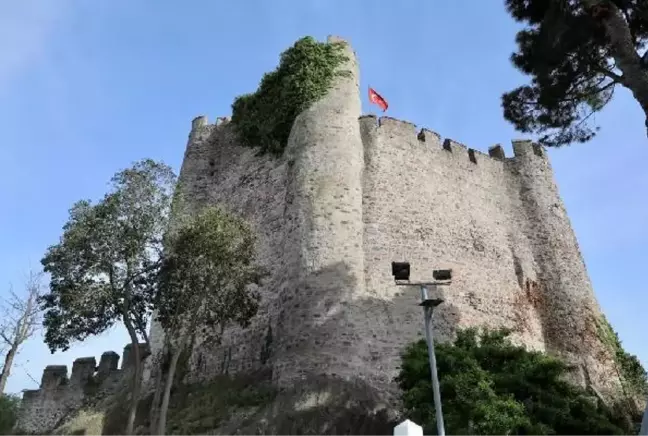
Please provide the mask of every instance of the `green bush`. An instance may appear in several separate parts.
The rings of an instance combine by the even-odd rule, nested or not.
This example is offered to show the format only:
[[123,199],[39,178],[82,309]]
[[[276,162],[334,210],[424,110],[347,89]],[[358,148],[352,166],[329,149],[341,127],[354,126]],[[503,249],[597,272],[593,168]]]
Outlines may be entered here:
[[296,42],[293,46],[281,54],[279,65],[276,70],[264,75],[256,92],[237,97],[232,106],[232,121],[244,145],[251,147],[259,147],[261,153],[271,153],[275,155],[281,155],[286,146],[293,123],[298,114],[307,108],[314,102],[323,97],[330,88],[336,75],[349,74],[344,71],[338,71],[338,67],[347,59],[343,52],[343,44],[338,42],[334,43],[321,43],[310,37],[304,37]]
[[20,405],[20,398],[16,395],[0,394],[0,434],[6,435],[9,434],[14,434],[13,429],[17,419]]
[[[554,357],[513,345],[508,338],[510,330],[480,331],[468,329],[460,331],[454,344],[438,344],[436,351],[446,432],[450,434],[632,434],[635,430],[629,416],[616,408],[608,407],[582,389],[565,381],[566,364]],[[410,345],[404,353],[401,370],[397,380],[403,392],[403,400],[407,417],[424,426],[426,434],[436,434],[436,426],[426,342],[422,340]]]
[[644,398],[648,393],[648,375],[637,357],[625,351],[619,337],[605,316],[602,316],[598,328],[600,338],[612,351],[625,392],[628,396],[633,397]]

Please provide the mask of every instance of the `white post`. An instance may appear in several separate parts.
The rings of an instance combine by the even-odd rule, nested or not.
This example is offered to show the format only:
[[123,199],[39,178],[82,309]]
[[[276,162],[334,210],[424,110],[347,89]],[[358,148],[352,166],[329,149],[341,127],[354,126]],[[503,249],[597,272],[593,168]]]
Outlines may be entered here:
[[407,419],[401,423],[394,428],[393,435],[396,436],[423,436],[423,427]]

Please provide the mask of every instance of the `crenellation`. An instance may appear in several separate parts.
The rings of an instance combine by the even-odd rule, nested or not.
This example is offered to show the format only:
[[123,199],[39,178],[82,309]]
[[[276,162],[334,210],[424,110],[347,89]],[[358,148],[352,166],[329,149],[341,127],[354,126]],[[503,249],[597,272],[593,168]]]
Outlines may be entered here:
[[62,418],[79,409],[88,400],[114,394],[124,380],[129,381],[131,372],[117,369],[119,355],[111,350],[102,354],[99,366],[97,366],[95,357],[85,357],[74,359],[71,376],[69,380],[67,376],[68,370],[67,365],[51,365],[44,368],[40,389],[24,391],[15,429],[28,434],[44,434],[52,430],[58,424]]
[[472,149],[476,157],[479,157],[480,162],[481,161],[486,160],[494,162],[498,160],[496,159],[492,159],[490,155],[477,149]]
[[85,357],[83,358],[78,358],[73,362],[72,371],[70,379],[70,383],[74,385],[84,385],[91,378],[92,378],[97,369],[96,361],[95,357]]
[[359,116],[359,121],[370,119],[371,120],[378,126],[378,121],[379,117],[377,115],[373,114],[364,114]]
[[[389,139],[400,138],[404,140],[398,144],[399,148],[407,144],[414,145],[417,143],[422,143],[426,144],[425,148],[431,150],[443,149],[459,156],[465,156],[466,160],[474,164],[478,163],[478,156],[481,158],[495,161],[505,159],[499,157],[500,155],[492,155],[493,151],[491,146],[488,154],[467,146],[452,139],[447,138],[442,141],[441,135],[424,127],[418,131],[416,125],[408,121],[386,116],[380,117],[376,117],[376,115],[370,114],[360,116],[358,121],[364,136],[367,136],[362,140],[367,143],[367,138],[375,134]],[[503,149],[500,156],[504,156]],[[375,142],[375,140],[368,141],[369,142]]]
[[466,154],[468,149],[468,147],[467,146],[452,139],[448,138],[446,138],[443,143],[443,147],[444,149],[453,153],[462,153]]
[[418,140],[427,144],[431,147],[438,148],[442,148],[441,136],[437,133],[426,128],[422,128],[418,134],[417,137]]
[[476,152],[474,149],[470,148],[468,150],[468,154],[470,162],[477,164],[476,153]]
[[22,398],[23,402],[32,401],[37,398],[40,394],[41,393],[40,389],[34,389],[32,390],[24,390],[23,392],[23,396]]
[[217,127],[223,126],[227,124],[231,121],[231,118],[226,116],[222,116],[224,117],[217,117],[215,125]]
[[63,365],[48,365],[44,369],[40,385],[42,389],[54,388],[68,383],[68,370],[67,366]]
[[387,133],[396,132],[400,135],[405,135],[413,137],[417,137],[416,125],[408,121],[398,119],[391,117],[383,116],[378,119],[378,123],[381,133]]
[[112,351],[107,351],[102,354],[97,372],[100,377],[105,377],[111,373],[117,371],[120,357],[116,352]]
[[489,156],[495,159],[500,160],[505,160],[506,158],[505,152],[503,148],[500,144],[496,144],[496,145],[489,147],[488,152]]
[[[133,366],[134,353],[133,350],[133,345],[134,344],[130,343],[124,346],[123,353],[122,366],[122,370],[127,369]],[[139,343],[139,350],[141,358],[147,352],[148,348],[147,344],[143,343]]]
[[534,156],[538,156],[537,151],[536,153],[537,148],[531,140],[526,140],[518,139],[516,140],[512,140],[513,152],[515,157],[522,158],[530,157]]
[[208,125],[208,120],[207,116],[200,115],[202,116],[200,116],[195,117],[192,121],[192,131],[200,128],[204,126]]

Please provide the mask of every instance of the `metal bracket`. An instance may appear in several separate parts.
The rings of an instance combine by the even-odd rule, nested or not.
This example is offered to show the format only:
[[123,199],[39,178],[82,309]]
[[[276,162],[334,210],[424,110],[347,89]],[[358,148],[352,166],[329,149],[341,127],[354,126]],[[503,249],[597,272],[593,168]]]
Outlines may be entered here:
[[418,282],[402,281],[396,280],[395,283],[398,286],[443,286],[450,285],[452,281],[446,281],[424,282]]
[[445,301],[442,299],[437,299],[439,298],[435,299],[427,299],[418,304],[420,305],[418,306],[429,307],[433,308],[443,303]]

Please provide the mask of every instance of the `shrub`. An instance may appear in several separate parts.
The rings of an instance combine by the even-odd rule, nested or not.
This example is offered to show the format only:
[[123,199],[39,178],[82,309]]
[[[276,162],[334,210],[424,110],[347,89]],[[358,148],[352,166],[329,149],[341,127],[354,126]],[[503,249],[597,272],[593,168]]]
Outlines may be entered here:
[[321,43],[310,37],[304,37],[296,42],[293,46],[281,54],[279,65],[276,70],[264,75],[256,92],[237,97],[232,106],[232,121],[243,144],[250,147],[259,147],[261,153],[270,153],[276,155],[281,155],[286,146],[293,123],[298,114],[309,107],[312,103],[323,97],[330,88],[336,75],[343,75],[349,72],[338,71],[338,67],[347,59],[343,52],[343,44],[338,42],[332,43]]
[[[438,344],[436,351],[445,425],[448,434],[633,434],[632,423],[620,409],[607,406],[581,388],[568,383],[564,376],[568,369],[565,363],[554,357],[513,345],[508,338],[510,330],[482,331],[468,329],[460,331],[454,344]],[[426,342],[422,340],[410,345],[404,353],[401,370],[397,380],[403,392],[403,400],[407,416],[424,426],[426,434],[436,434],[436,426]]]

